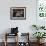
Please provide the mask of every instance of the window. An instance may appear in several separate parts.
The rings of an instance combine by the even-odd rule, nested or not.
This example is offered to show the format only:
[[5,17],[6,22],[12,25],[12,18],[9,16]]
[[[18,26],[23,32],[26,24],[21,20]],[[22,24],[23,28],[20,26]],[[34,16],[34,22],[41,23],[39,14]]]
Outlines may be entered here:
[[46,0],[38,0],[37,3],[37,15],[40,17],[46,17]]

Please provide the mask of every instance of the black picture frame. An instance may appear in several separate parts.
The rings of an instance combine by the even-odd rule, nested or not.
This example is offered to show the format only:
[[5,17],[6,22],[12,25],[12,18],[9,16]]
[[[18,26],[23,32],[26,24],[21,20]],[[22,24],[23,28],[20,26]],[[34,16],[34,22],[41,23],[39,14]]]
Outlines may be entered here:
[[11,7],[10,10],[10,19],[13,20],[25,20],[26,18],[26,7]]

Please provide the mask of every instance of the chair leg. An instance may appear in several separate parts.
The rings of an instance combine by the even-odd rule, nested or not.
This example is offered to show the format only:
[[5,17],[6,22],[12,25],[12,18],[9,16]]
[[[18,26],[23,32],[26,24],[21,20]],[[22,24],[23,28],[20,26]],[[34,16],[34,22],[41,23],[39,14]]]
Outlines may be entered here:
[[7,46],[7,41],[4,42],[5,46]]
[[7,34],[5,34],[5,40],[4,43],[5,41],[5,46],[7,46]]

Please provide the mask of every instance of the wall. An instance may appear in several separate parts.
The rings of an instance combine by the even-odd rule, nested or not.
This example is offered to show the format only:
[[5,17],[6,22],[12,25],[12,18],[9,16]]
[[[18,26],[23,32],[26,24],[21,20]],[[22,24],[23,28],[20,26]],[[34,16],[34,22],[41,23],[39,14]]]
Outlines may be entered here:
[[[19,32],[30,32],[30,36],[32,36],[32,32],[36,32],[34,31],[32,31],[31,26],[32,24],[36,24],[36,0],[0,0],[0,34],[2,34],[6,32],[10,32],[9,28],[13,27],[17,27],[15,26],[19,27]],[[10,20],[10,7],[26,7],[26,20]]]

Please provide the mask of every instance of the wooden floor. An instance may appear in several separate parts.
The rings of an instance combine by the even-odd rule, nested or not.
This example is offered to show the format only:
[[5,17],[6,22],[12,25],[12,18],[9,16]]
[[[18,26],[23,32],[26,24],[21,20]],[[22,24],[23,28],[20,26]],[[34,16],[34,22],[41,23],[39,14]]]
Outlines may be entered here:
[[[14,43],[10,42],[10,44],[9,42],[7,46],[15,46],[15,41]],[[30,42],[30,46],[37,46],[37,43],[32,42],[31,44]],[[0,46],[4,46],[4,45],[3,41],[2,44],[0,41]],[[45,42],[44,45],[41,46],[46,46],[46,44]],[[25,46],[25,45],[24,44],[24,46]]]

